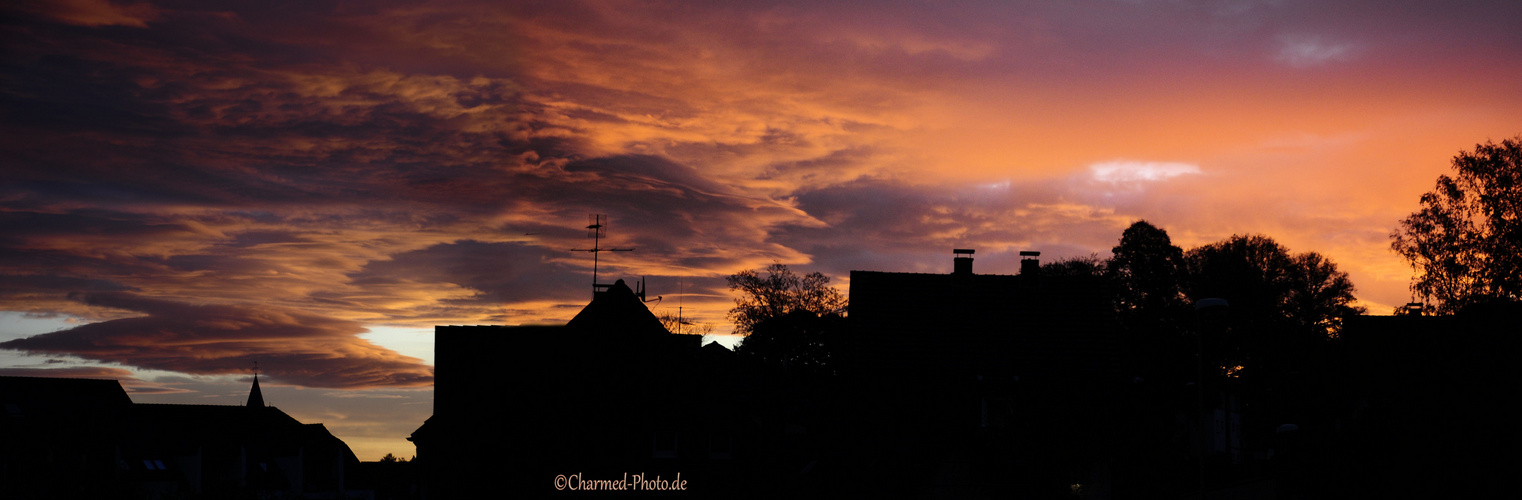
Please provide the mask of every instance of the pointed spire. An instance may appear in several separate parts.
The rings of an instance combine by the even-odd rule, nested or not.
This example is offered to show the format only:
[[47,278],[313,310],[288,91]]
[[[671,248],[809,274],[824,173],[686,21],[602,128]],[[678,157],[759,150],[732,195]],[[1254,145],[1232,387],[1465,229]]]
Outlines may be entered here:
[[258,373],[257,362],[255,362],[254,371],[254,379],[250,395],[247,404],[248,407],[264,407],[265,403],[257,380]]

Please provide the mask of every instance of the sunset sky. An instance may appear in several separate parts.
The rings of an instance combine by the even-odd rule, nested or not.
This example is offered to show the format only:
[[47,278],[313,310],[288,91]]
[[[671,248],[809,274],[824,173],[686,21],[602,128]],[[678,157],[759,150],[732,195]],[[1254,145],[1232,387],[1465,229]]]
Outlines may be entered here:
[[1110,252],[1126,225],[1143,218],[1163,228],[1185,249],[1238,234],[1264,233],[1296,252],[1322,252],[1350,275],[1362,304],[1379,314],[1408,301],[1411,269],[1388,249],[1390,232],[1461,150],[1522,134],[1522,4],[1513,2],[1223,0],[1219,1],[750,2],[191,1],[19,0],[0,8],[0,374],[119,378],[136,402],[242,404],[255,360],[267,400],[303,422],[323,422],[366,460],[415,452],[404,438],[432,412],[433,324],[561,324],[590,300],[591,265],[585,228],[589,213],[607,214],[609,244],[638,250],[602,256],[601,281],[647,279],[655,313],[675,311],[724,335],[731,301],[722,276],[776,262],[829,275],[845,290],[850,270],[950,272],[952,248],[976,248],[976,273],[1015,274],[1019,250],[1041,250],[1043,261]]

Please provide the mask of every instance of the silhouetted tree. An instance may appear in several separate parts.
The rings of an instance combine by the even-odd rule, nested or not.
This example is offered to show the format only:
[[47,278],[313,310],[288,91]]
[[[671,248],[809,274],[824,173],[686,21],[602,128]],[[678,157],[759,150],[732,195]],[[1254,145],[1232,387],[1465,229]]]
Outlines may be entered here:
[[1215,297],[1228,299],[1233,311],[1244,311],[1253,317],[1305,328],[1323,337],[1335,336],[1347,316],[1361,314],[1363,310],[1353,305],[1355,289],[1345,272],[1339,271],[1334,263],[1318,253],[1310,252],[1293,255],[1271,238],[1259,235],[1243,236],[1235,235],[1226,240],[1192,249],[1186,256],[1188,267],[1187,296],[1193,300]]
[[735,332],[747,335],[736,348],[737,354],[759,360],[765,363],[780,363],[786,366],[821,368],[828,364],[833,354],[834,339],[843,325],[842,315],[846,309],[846,299],[838,290],[828,285],[829,278],[817,272],[800,277],[779,262],[766,267],[764,275],[750,269],[727,277],[731,289],[741,292],[729,314],[736,326]]
[[1039,272],[1041,276],[1050,277],[1063,277],[1089,291],[1106,304],[1113,302],[1112,298],[1116,293],[1111,274],[1107,271],[1109,260],[1100,258],[1097,254],[1081,257],[1071,257],[1042,264]]
[[1292,256],[1290,270],[1286,277],[1288,288],[1284,303],[1284,309],[1288,319],[1297,326],[1318,334],[1334,336],[1341,330],[1346,318],[1364,313],[1364,308],[1353,305],[1355,288],[1349,279],[1347,273],[1338,270],[1333,262],[1318,253],[1308,252]]
[[1193,301],[1209,298],[1226,298],[1234,311],[1251,311],[1256,315],[1276,315],[1289,292],[1289,277],[1292,260],[1287,250],[1269,237],[1258,235],[1243,236],[1235,235],[1226,240],[1201,246],[1189,251],[1186,257],[1187,272],[1186,295]]
[[1143,220],[1138,220],[1125,230],[1118,245],[1112,249],[1113,256],[1106,269],[1113,277],[1118,287],[1117,306],[1123,312],[1132,312],[1143,309],[1159,313],[1165,310],[1178,309],[1184,305],[1182,279],[1185,267],[1182,249],[1172,244],[1167,232]]
[[736,352],[743,356],[748,356],[768,364],[780,363],[790,369],[812,370],[819,374],[830,374],[838,336],[844,328],[844,318],[834,312],[821,315],[802,309],[796,309],[783,316],[766,319],[754,325],[752,331],[737,347]]
[[[1154,395],[1183,395],[1170,389],[1188,387],[1189,399],[1149,397],[1135,400],[1130,455],[1140,457],[1131,467],[1158,472],[1156,487],[1167,488],[1167,470],[1183,465],[1177,440],[1155,438],[1183,430],[1176,421],[1155,416],[1187,415],[1196,424],[1209,417],[1196,413],[1208,408],[1234,407],[1241,419],[1237,434],[1244,446],[1261,447],[1275,437],[1272,431],[1285,422],[1310,422],[1318,408],[1329,407],[1335,362],[1332,338],[1342,327],[1344,319],[1362,311],[1353,306],[1353,285],[1331,261],[1315,252],[1292,254],[1268,236],[1235,236],[1185,252],[1173,244],[1166,231],[1142,220],[1127,227],[1106,266],[1124,333],[1123,367],[1146,380]],[[1193,304],[1205,298],[1227,299],[1229,307],[1196,309]]]
[[696,323],[680,318],[675,314],[668,311],[658,314],[657,318],[668,331],[674,333],[701,335],[705,335],[712,332],[713,325],[706,323]]
[[1125,343],[1128,369],[1134,374],[1162,380],[1180,381],[1193,378],[1194,343],[1189,336],[1194,330],[1194,317],[1181,288],[1187,272],[1182,250],[1173,244],[1166,231],[1140,219],[1125,230],[1106,267],[1119,319],[1126,329]]
[[1106,276],[1107,261],[1099,258],[1097,254],[1092,254],[1086,257],[1073,257],[1042,264],[1040,273],[1044,276],[1059,276],[1080,277],[1101,278]]
[[832,314],[844,314],[847,306],[846,298],[836,289],[828,285],[829,278],[817,272],[802,276],[795,275],[785,264],[775,263],[766,268],[763,275],[753,270],[746,270],[727,277],[730,290],[742,292],[735,300],[735,307],[729,311],[729,318],[736,324],[735,333],[750,334],[756,325],[768,319],[783,317],[795,311],[806,311],[817,316]]
[[1262,369],[1271,364],[1278,365],[1310,355],[1327,339],[1335,336],[1346,318],[1364,311],[1354,305],[1354,288],[1345,273],[1337,270],[1334,263],[1315,252],[1293,255],[1271,238],[1259,235],[1243,236],[1234,235],[1226,240],[1192,249],[1185,256],[1188,272],[1184,288],[1189,299],[1222,298],[1229,302],[1232,328],[1221,337],[1207,341],[1208,356],[1227,370],[1240,365],[1249,370]]
[[1422,208],[1401,221],[1399,226],[1391,235],[1391,248],[1405,258],[1416,272],[1412,287],[1429,309],[1440,314],[1450,314],[1469,304],[1498,300],[1515,301],[1522,297],[1522,136],[1496,143],[1477,144],[1474,151],[1462,151],[1451,161],[1457,177],[1440,176],[1434,189],[1421,197]]

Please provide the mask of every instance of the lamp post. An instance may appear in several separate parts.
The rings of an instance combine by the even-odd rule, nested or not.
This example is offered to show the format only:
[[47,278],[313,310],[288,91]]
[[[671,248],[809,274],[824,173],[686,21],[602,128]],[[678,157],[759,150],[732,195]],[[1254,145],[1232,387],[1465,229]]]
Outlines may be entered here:
[[1198,443],[1197,471],[1198,477],[1197,495],[1200,500],[1204,499],[1205,485],[1204,463],[1206,452],[1206,442],[1207,428],[1204,403],[1203,367],[1204,363],[1203,355],[1204,317],[1214,311],[1224,313],[1229,304],[1227,300],[1219,298],[1206,298],[1195,302],[1196,320],[1196,372],[1197,414],[1201,431]]

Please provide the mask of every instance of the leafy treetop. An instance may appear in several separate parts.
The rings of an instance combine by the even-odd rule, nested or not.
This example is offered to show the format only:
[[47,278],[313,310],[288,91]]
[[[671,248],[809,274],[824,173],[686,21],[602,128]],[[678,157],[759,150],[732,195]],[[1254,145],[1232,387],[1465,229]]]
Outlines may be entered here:
[[1421,196],[1421,209],[1400,221],[1399,226],[1391,235],[1391,248],[1406,259],[1416,273],[1411,287],[1428,309],[1439,314],[1451,314],[1468,305],[1496,301],[1515,301],[1522,297],[1522,135],[1496,143],[1477,144],[1473,151],[1462,151],[1451,160],[1456,176],[1440,175],[1433,190]]
[[727,277],[730,290],[742,292],[735,300],[735,307],[730,310],[729,317],[736,325],[735,332],[748,335],[753,332],[756,325],[768,319],[781,318],[797,311],[806,311],[818,316],[833,314],[840,315],[845,313],[848,301],[838,290],[828,284],[829,278],[818,272],[800,276],[794,273],[784,264],[774,263],[760,273],[753,270],[746,270]]

